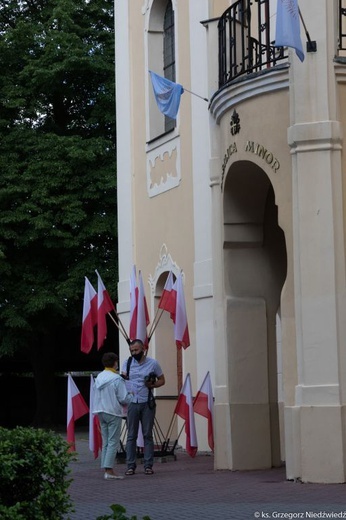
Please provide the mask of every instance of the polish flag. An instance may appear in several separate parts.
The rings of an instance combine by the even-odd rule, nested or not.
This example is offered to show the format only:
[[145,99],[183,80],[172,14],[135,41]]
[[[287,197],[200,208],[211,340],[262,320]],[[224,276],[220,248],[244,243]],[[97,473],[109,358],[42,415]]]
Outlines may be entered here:
[[97,323],[98,327],[97,336],[97,349],[101,348],[107,335],[107,328],[106,315],[113,310],[115,310],[115,306],[112,302],[109,294],[105,287],[100,275],[97,270],[96,272],[98,277],[98,289],[97,300],[98,304],[97,313]]
[[99,419],[97,414],[92,414],[93,407],[94,395],[95,383],[93,375],[90,375],[90,388],[89,411],[89,447],[90,451],[94,453],[94,458],[96,459],[99,453],[102,449],[102,440],[100,424]]
[[142,340],[146,348],[148,347],[148,342],[147,327],[150,322],[149,316],[145,294],[144,289],[143,281],[141,271],[139,271],[139,285],[138,289],[137,310],[137,317],[136,338]]
[[186,310],[184,293],[181,273],[180,272],[172,289],[172,293],[176,292],[176,305],[174,317],[174,331],[176,346],[180,349],[181,347],[186,348],[190,345],[189,331],[188,327]]
[[193,458],[196,454],[198,449],[196,432],[194,416],[190,374],[187,374],[183,387],[181,391],[175,408],[174,413],[178,415],[185,420],[186,448],[187,453]]
[[158,304],[158,308],[165,310],[169,312],[172,320],[174,318],[176,305],[176,291],[172,291],[174,283],[173,277],[173,273],[170,272],[167,278],[160,300]]
[[209,370],[195,398],[193,405],[194,412],[208,419],[208,443],[212,451],[214,451],[213,421],[213,410],[214,402],[212,389]]
[[81,417],[89,412],[89,409],[72,378],[72,377],[69,373],[68,378],[67,403],[67,441],[70,445],[69,451],[75,451],[75,421]]
[[97,293],[86,276],[85,278],[84,300],[83,307],[82,332],[81,333],[81,351],[87,354],[89,353],[93,345],[94,341],[94,327],[97,322]]
[[130,278],[130,317],[129,336],[130,340],[137,339],[137,310],[138,290],[137,285],[136,266],[133,266]]

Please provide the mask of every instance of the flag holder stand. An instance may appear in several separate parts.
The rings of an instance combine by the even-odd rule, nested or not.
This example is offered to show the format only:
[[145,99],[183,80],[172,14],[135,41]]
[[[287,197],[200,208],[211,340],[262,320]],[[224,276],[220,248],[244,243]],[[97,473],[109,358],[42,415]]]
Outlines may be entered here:
[[298,7],[300,19],[301,19],[304,29],[307,38],[306,47],[306,51],[309,52],[317,52],[317,43],[316,41],[312,41],[311,39],[304,20],[301,13],[300,8]]
[[[175,451],[177,448],[178,442],[181,432],[179,434],[176,440],[172,443],[169,437],[169,434],[172,430],[175,415],[174,413],[166,436],[165,437],[160,426],[156,418],[155,419],[153,431],[154,445],[154,457],[155,461],[164,463],[170,461],[176,461],[176,456]],[[127,431],[126,417],[124,417],[124,422],[121,433],[120,445],[120,449],[117,453],[116,459],[118,463],[126,463],[126,444],[125,440]],[[144,448],[137,446],[137,463],[140,464],[144,462]]]

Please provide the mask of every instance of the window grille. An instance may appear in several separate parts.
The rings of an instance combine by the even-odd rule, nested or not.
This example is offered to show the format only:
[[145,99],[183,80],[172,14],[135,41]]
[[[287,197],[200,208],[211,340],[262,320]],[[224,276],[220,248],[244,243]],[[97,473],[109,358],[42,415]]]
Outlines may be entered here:
[[[339,0],[339,51],[345,51],[346,51],[346,0]],[[341,54],[345,54],[346,53],[342,52]]]

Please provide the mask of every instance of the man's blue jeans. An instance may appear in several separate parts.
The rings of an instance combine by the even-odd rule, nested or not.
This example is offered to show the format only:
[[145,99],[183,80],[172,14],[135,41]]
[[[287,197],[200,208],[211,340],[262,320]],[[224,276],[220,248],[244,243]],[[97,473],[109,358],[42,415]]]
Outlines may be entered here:
[[115,459],[117,452],[119,448],[121,431],[121,426],[122,418],[103,412],[99,412],[98,415],[100,423],[102,439],[102,444],[101,467],[104,468],[114,468]]
[[155,409],[150,409],[147,402],[143,403],[131,403],[128,405],[127,418],[127,427],[128,431],[127,435],[126,452],[126,459],[128,468],[136,469],[137,440],[139,424],[141,422],[144,444],[144,468],[150,468],[153,466],[154,458],[153,425],[154,427],[155,413]]

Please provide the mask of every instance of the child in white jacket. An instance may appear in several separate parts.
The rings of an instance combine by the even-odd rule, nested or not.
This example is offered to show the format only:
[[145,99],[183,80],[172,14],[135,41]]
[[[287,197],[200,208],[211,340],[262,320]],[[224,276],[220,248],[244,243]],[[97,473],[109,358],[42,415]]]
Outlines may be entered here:
[[102,444],[101,467],[105,469],[104,479],[108,480],[121,479],[124,477],[115,474],[113,469],[117,452],[119,448],[120,440],[122,418],[124,414],[122,405],[126,405],[130,403],[133,395],[127,391],[124,379],[120,375],[116,373],[118,366],[118,356],[112,352],[106,352],[102,358],[102,363],[105,368],[95,379],[95,386],[93,406],[93,413],[97,414],[100,422],[102,439]]

